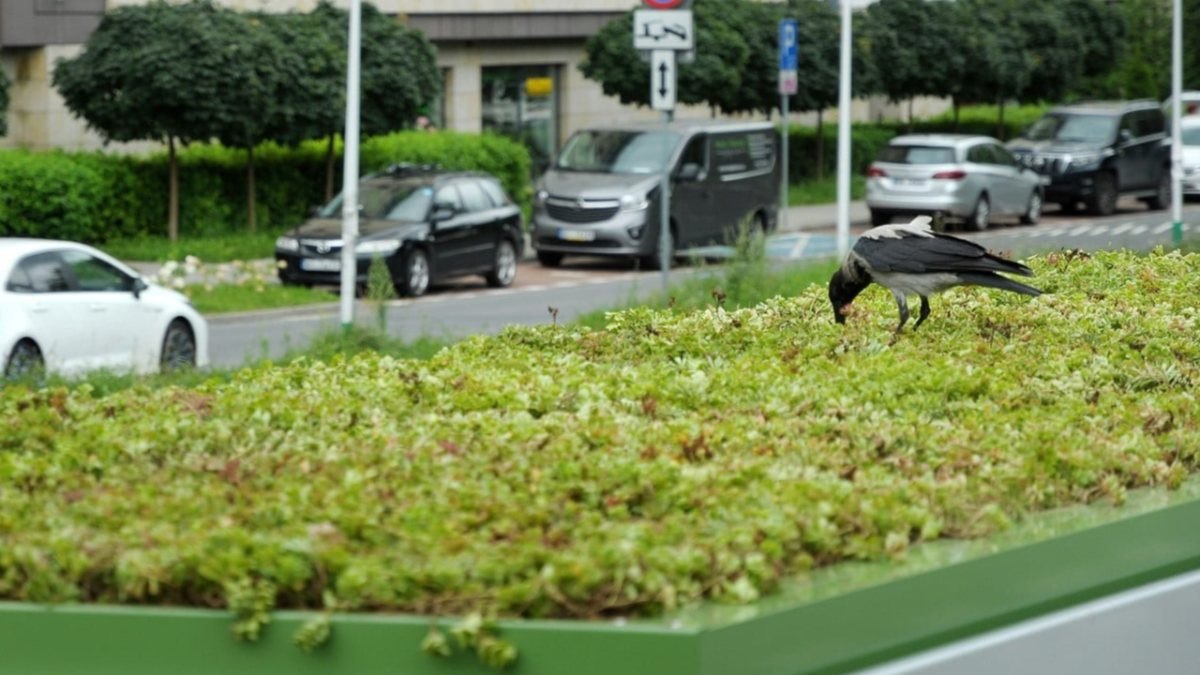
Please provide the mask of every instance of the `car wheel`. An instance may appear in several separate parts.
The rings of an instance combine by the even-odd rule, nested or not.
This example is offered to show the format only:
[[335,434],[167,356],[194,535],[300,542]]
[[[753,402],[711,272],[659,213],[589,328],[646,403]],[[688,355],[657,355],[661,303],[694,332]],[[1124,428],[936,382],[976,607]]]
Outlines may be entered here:
[[876,227],[888,224],[892,221],[892,215],[885,212],[872,209],[870,212],[871,225]]
[[1118,197],[1115,178],[1111,173],[1100,173],[1095,176],[1094,191],[1087,201],[1090,214],[1104,216],[1111,215],[1115,210]]
[[540,264],[545,267],[558,267],[561,265],[564,255],[561,253],[545,251],[537,251],[537,258]]
[[1021,224],[1028,225],[1036,225],[1040,219],[1043,203],[1043,199],[1039,191],[1035,189],[1031,195],[1025,212],[1020,219]]
[[40,376],[45,368],[44,359],[37,345],[30,340],[22,340],[14,347],[5,364],[4,374],[6,378],[13,379],[31,378]]
[[1171,200],[1171,193],[1172,183],[1169,169],[1165,168],[1161,173],[1159,182],[1154,195],[1145,201],[1149,209],[1154,210],[1163,210],[1169,207]]
[[160,361],[160,367],[163,372],[171,372],[195,367],[197,352],[195,338],[189,325],[184,320],[176,319],[168,327],[163,339]]
[[506,287],[512,284],[516,274],[517,262],[515,248],[509,239],[501,238],[496,250],[493,270],[485,275],[488,285],[494,287]]
[[764,238],[768,236],[769,231],[769,227],[766,215],[759,210],[754,217],[752,233],[763,237]]
[[[663,270],[659,247],[660,246],[656,245],[653,252],[640,258],[640,268],[647,270]],[[675,253],[678,249],[678,237],[676,228],[672,224],[671,231],[671,249],[670,253],[667,257],[667,262],[668,266],[673,266],[675,259]]]
[[981,195],[976,204],[971,214],[965,222],[966,228],[972,231],[984,231],[989,227],[991,214],[990,203],[986,195]]
[[430,268],[427,254],[423,249],[413,248],[405,254],[401,268],[401,277],[396,288],[398,293],[403,296],[418,297],[426,293],[430,283]]

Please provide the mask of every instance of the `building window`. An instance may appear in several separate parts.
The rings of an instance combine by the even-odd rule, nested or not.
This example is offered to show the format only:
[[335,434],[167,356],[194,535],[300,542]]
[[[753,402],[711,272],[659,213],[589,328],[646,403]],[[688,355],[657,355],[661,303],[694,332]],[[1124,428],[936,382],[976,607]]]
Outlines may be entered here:
[[538,176],[550,164],[558,149],[558,128],[559,106],[558,67],[550,65],[538,66],[511,66],[483,67],[482,72],[482,129],[507,135],[522,143],[528,148],[531,158],[531,170]]

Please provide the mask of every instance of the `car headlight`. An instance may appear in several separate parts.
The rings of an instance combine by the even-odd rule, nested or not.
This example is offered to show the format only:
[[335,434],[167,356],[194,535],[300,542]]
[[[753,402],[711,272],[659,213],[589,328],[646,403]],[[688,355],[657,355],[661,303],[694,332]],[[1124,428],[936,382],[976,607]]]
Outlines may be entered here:
[[534,204],[536,207],[540,207],[544,206],[549,195],[547,191],[543,189],[540,189],[536,191],[534,199]]
[[391,239],[380,240],[365,241],[356,245],[355,250],[358,255],[390,255],[400,248],[400,241]]
[[1069,157],[1068,169],[1078,169],[1093,166],[1101,160],[1102,155],[1095,153],[1090,154],[1078,155]]
[[276,239],[275,246],[277,250],[292,252],[298,252],[300,248],[299,240],[298,239],[286,236],[282,236]]
[[622,211],[638,211],[646,209],[650,204],[645,194],[640,195],[628,194],[620,197],[620,207]]

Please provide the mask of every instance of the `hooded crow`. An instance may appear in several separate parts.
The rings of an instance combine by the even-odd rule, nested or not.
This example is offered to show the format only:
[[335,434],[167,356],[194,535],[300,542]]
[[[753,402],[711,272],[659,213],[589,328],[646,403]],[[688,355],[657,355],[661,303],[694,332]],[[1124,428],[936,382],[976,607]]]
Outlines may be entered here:
[[896,331],[900,331],[909,319],[907,296],[918,295],[921,301],[919,316],[914,328],[919,327],[929,314],[928,296],[955,286],[978,285],[1035,296],[1042,294],[1040,290],[1000,276],[997,271],[1030,277],[1034,274],[1028,266],[989,254],[985,248],[971,241],[935,232],[930,227],[931,217],[918,215],[911,223],[879,226],[863,233],[829,283],[829,295],[837,323],[845,323],[845,309],[870,283],[875,282],[889,289],[896,299],[900,321]]

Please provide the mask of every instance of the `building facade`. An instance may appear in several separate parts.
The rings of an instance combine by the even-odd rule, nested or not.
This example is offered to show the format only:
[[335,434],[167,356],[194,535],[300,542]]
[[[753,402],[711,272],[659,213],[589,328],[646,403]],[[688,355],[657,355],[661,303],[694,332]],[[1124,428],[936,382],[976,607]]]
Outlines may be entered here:
[[[641,3],[632,0],[372,0],[379,9],[427,35],[436,46],[444,87],[432,121],[442,128],[472,132],[491,130],[510,135],[528,144],[536,166],[546,162],[573,130],[593,124],[657,119],[658,114],[646,108],[626,106],[604,95],[599,84],[584,78],[578,67],[584,56],[584,42],[603,25]],[[0,5],[0,63],[11,81],[7,136],[0,138],[0,147],[90,149],[103,147],[101,139],[68,111],[50,83],[55,61],[77,54],[106,11],[125,5],[143,4],[146,0],[1,0]],[[218,0],[222,5],[242,11],[310,11],[318,0]],[[856,102],[854,112],[857,119],[874,119],[887,112],[878,103]],[[115,144],[111,150],[138,151],[150,147],[145,144]],[[679,109],[679,116],[708,116],[708,109]],[[339,6],[348,6],[348,0],[335,0]]]

